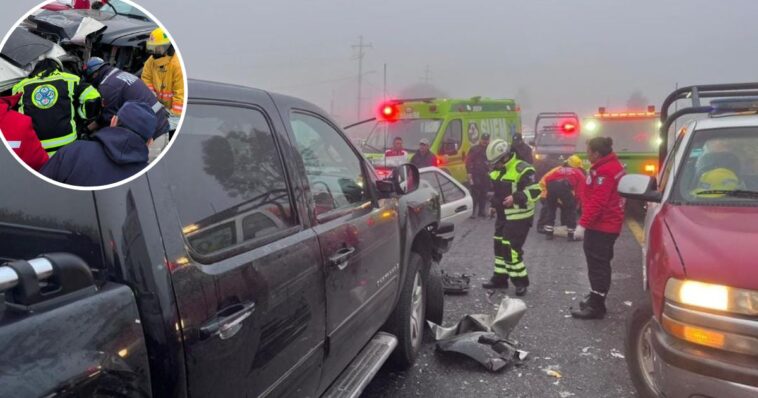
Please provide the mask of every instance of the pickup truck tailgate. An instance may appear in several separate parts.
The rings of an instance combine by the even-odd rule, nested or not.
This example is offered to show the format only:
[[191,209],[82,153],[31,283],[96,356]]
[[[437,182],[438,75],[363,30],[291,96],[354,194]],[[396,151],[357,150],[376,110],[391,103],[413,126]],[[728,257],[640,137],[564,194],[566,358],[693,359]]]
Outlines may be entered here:
[[0,300],[0,379],[0,397],[81,396],[105,395],[126,396],[150,396],[150,383],[147,356],[141,323],[132,291],[126,286],[109,283],[98,288],[60,298],[36,307],[30,311],[19,310]]

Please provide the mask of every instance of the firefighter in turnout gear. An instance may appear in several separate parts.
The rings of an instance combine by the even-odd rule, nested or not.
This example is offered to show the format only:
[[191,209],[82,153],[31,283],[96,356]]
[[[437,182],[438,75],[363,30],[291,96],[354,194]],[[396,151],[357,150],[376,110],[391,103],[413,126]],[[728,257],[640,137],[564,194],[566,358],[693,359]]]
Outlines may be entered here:
[[99,92],[93,87],[81,81],[79,76],[65,72],[60,62],[55,59],[49,58],[38,61],[29,77],[16,84],[12,89],[13,96],[20,93],[19,112],[31,117],[34,129],[45,151],[51,156],[59,149],[74,142],[78,137],[78,126],[85,124],[87,120],[98,116],[101,108],[101,98]]
[[184,78],[180,61],[166,33],[160,28],[156,28],[150,35],[146,43],[147,50],[151,55],[144,65],[141,78],[147,86],[156,96],[164,107],[174,116],[180,116],[184,108]]
[[516,296],[522,296],[526,294],[529,281],[524,260],[523,246],[533,222],[536,202],[540,196],[541,190],[536,178],[536,172],[532,165],[519,159],[505,140],[497,139],[489,144],[486,151],[487,159],[493,168],[489,175],[493,186],[492,211],[496,212],[497,218],[494,239],[495,263],[493,277],[482,286],[488,289],[507,288],[509,278],[516,287]]

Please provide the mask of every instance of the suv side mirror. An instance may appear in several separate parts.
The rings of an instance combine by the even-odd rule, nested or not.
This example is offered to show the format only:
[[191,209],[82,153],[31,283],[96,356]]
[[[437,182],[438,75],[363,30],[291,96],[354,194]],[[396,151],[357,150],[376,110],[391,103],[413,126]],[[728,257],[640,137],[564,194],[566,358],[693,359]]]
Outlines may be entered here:
[[385,194],[390,194],[394,193],[399,195],[403,195],[411,193],[418,189],[420,182],[420,177],[418,169],[415,165],[408,163],[399,166],[394,169],[390,178],[386,180],[377,181],[377,187],[379,191]]
[[660,202],[662,199],[662,193],[657,190],[657,185],[655,177],[638,174],[632,174],[623,176],[618,186],[618,191],[622,197],[650,202]]

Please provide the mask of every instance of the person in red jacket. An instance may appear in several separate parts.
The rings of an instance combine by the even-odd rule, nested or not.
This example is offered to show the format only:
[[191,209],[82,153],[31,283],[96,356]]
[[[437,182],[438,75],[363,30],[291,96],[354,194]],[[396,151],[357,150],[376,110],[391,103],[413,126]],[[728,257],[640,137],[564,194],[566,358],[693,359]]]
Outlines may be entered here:
[[33,169],[39,171],[48,160],[48,155],[42,146],[33,128],[32,119],[28,116],[19,113],[13,110],[21,98],[21,93],[15,96],[0,97],[0,131],[18,157]]
[[576,227],[577,204],[582,202],[586,177],[582,169],[582,161],[577,155],[571,155],[563,165],[556,167],[545,174],[540,182],[546,191],[545,202],[546,214],[543,223],[543,229],[547,239],[551,240],[554,236],[554,224],[558,208],[561,208],[561,220],[568,230],[568,240],[573,241]]
[[624,200],[617,191],[618,183],[625,173],[624,168],[613,151],[611,137],[595,137],[588,142],[587,149],[588,158],[592,164],[586,183],[582,208],[582,215],[575,233],[576,238],[584,238],[584,250],[587,262],[591,291],[580,304],[580,308],[571,312],[572,316],[579,319],[602,319],[606,313],[605,300],[611,284],[611,261],[614,255],[614,245],[621,231],[624,218]]

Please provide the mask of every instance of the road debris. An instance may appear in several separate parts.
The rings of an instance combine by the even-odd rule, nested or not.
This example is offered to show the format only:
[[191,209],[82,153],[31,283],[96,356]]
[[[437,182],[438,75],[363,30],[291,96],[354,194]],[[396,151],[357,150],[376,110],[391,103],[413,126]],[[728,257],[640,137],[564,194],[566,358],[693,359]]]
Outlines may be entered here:
[[508,339],[510,334],[526,311],[526,304],[521,300],[505,297],[501,302],[495,317],[483,314],[472,314],[464,316],[458,323],[449,327],[443,327],[432,322],[428,322],[433,335],[437,342],[436,347],[438,351],[459,353],[474,359],[491,372],[496,372],[517,365],[526,359],[528,352],[517,349],[517,343]]
[[613,349],[611,351],[611,356],[615,358],[625,359],[624,358],[626,357],[618,351],[619,350]]
[[561,373],[556,370],[549,368],[544,368],[546,369],[541,369],[549,376],[551,376],[557,378],[562,378],[562,377]]
[[624,305],[629,306],[627,307],[631,307],[633,303],[630,301],[624,301]]
[[570,397],[575,396],[575,394],[571,392],[567,391],[560,391],[559,394],[561,398],[566,398]]
[[452,295],[458,295],[467,294],[470,288],[471,276],[466,274],[448,274],[443,269],[442,274],[442,278],[443,290],[445,294]]

